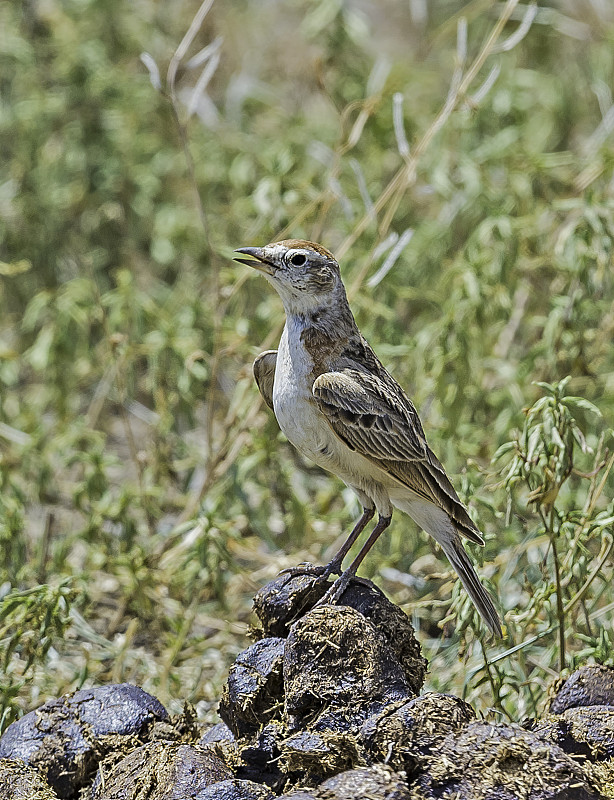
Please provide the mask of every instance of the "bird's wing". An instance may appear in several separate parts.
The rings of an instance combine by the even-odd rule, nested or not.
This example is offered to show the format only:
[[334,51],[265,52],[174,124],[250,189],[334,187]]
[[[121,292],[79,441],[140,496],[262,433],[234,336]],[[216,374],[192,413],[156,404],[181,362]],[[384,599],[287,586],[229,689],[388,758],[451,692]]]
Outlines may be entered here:
[[484,545],[483,537],[458,496],[443,467],[432,451],[428,447],[426,460],[418,462],[411,462],[387,461],[382,465],[390,474],[413,491],[445,510],[460,534],[476,544]]
[[269,350],[258,355],[253,364],[253,374],[260,392],[265,402],[269,408],[273,409],[273,388],[277,356],[277,350]]
[[365,456],[374,459],[410,461],[422,460],[426,457],[427,445],[417,412],[407,397],[376,375],[350,368],[324,373],[315,380],[312,391],[320,409],[337,435],[353,449]]
[[399,386],[389,377],[384,378],[358,370],[347,368],[339,371],[324,373],[315,380],[312,391],[320,409],[335,433],[352,449],[375,462],[385,471],[416,494],[446,511],[461,534],[478,544],[484,543],[479,531],[450,482],[443,467],[428,446],[416,409]]

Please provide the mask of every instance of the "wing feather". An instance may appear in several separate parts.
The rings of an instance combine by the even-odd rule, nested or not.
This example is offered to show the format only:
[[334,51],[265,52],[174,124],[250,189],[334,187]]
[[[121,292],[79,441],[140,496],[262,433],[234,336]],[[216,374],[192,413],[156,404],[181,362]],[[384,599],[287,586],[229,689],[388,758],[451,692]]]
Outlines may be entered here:
[[269,408],[273,410],[273,388],[277,357],[277,350],[270,350],[262,353],[255,359],[253,366],[253,374],[259,390],[265,402]]
[[375,375],[348,368],[339,371],[324,373],[315,380],[312,391],[320,409],[333,429],[352,449],[374,459],[396,459],[412,461],[424,459],[427,451],[426,441],[416,410],[404,394],[401,402],[392,393],[386,383]]
[[398,481],[426,500],[442,507],[449,515],[462,535],[478,544],[484,543],[479,531],[450,482],[443,467],[428,446],[416,409],[400,387],[386,373],[386,381],[374,374],[351,368],[346,368],[338,371],[321,374],[314,382],[312,391],[320,409],[334,432],[352,449],[375,462]]

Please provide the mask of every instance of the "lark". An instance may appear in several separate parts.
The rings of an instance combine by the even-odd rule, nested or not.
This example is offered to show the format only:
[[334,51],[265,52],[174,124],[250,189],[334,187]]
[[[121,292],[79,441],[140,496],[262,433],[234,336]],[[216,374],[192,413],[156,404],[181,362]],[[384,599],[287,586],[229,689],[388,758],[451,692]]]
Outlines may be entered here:
[[[486,624],[495,635],[501,636],[500,620],[491,598],[480,581],[463,546],[462,538],[483,546],[483,538],[454,489],[444,469],[428,445],[417,411],[399,384],[390,375],[359,330],[351,311],[336,259],[326,248],[310,241],[290,239],[258,247],[241,247],[234,252],[251,257],[234,259],[258,270],[275,287],[284,305],[286,321],[277,351],[267,351],[257,356],[252,370],[265,403],[272,409],[285,436],[307,458],[341,478],[356,494],[364,511],[342,547],[327,566],[317,569],[320,576],[340,575],[325,597],[328,603],[338,600],[376,540],[391,523],[393,506],[405,512],[440,545]],[[341,571],[344,558],[377,511],[378,519],[362,548],[346,570]]]

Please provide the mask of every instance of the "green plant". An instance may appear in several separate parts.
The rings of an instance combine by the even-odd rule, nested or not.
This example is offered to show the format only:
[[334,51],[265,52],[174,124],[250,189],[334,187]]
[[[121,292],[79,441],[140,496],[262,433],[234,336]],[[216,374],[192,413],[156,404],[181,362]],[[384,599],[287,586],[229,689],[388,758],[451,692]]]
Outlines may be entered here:
[[62,639],[71,622],[70,608],[76,592],[67,579],[57,586],[41,585],[22,591],[11,591],[0,600],[0,656],[2,660],[2,680],[0,688],[0,733],[17,716],[19,691],[26,681],[31,678],[35,667],[43,667],[50,649]]
[[[614,504],[602,495],[614,463],[614,456],[610,451],[613,431],[602,428],[599,408],[583,398],[566,394],[569,377],[555,384],[538,383],[544,394],[526,411],[523,428],[511,441],[501,446],[494,459],[508,462],[502,469],[504,486],[508,496],[507,524],[514,515],[521,521],[523,536],[515,548],[514,568],[523,579],[523,600],[506,618],[513,647],[489,660],[485,651],[484,672],[493,688],[496,705],[511,718],[510,689],[530,691],[531,669],[525,664],[526,678],[524,682],[510,680],[510,672],[518,672],[512,665],[527,650],[529,663],[538,664],[540,670],[563,672],[590,656],[603,662],[609,637],[604,621],[604,602],[613,578],[611,556],[614,540],[610,531],[614,521]],[[527,698],[527,704],[535,711],[535,699]]]
[[[357,513],[352,499],[337,483],[294,454],[257,398],[249,366],[256,353],[277,343],[282,309],[266,287],[229,259],[234,248],[292,235],[320,240],[338,255],[359,325],[415,402],[432,444],[487,538],[480,568],[506,609],[511,647],[483,653],[472,613],[439,553],[408,522],[397,520],[362,568],[410,612],[431,663],[430,688],[461,691],[482,711],[493,705],[516,718],[535,709],[550,677],[558,672],[563,619],[566,663],[607,657],[612,597],[606,553],[612,484],[606,430],[613,425],[612,378],[614,374],[612,140],[608,135],[614,66],[612,21],[606,9],[590,2],[591,13],[510,2],[429,4],[423,19],[386,0],[377,15],[329,0],[284,4],[203,4],[195,18],[157,3],[50,2],[0,4],[0,147],[0,524],[2,581],[18,593],[69,580],[83,586],[53,670],[43,658],[15,688],[11,706],[17,714],[45,697],[85,683],[135,679],[179,711],[184,697],[200,702],[200,716],[212,715],[227,665],[246,641],[251,596],[278,569],[305,559],[324,560]],[[542,425],[541,460],[506,490],[487,470],[494,453],[541,391],[534,382],[555,383],[570,374],[567,391],[599,407],[604,421],[558,399],[574,418],[594,454],[574,443],[572,468],[551,508],[527,500],[548,474],[547,458],[567,459],[538,410],[530,426]],[[605,556],[584,594],[571,604]]]

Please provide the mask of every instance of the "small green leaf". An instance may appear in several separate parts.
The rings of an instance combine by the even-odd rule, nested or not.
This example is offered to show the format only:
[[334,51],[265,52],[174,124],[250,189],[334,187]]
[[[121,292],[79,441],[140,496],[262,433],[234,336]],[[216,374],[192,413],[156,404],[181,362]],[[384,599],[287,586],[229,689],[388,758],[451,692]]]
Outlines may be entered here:
[[534,456],[538,449],[542,436],[542,425],[537,423],[530,432],[528,439],[526,457],[529,462],[533,461]]
[[515,449],[516,445],[515,441],[510,441],[503,444],[497,449],[492,458],[493,463],[499,459],[499,458]]
[[554,396],[555,390],[555,386],[545,382],[539,381],[534,381],[533,384],[543,389],[550,394]]
[[562,451],[566,449],[565,444],[558,431],[557,427],[553,426],[550,432],[550,438]]
[[28,271],[32,268],[32,264],[27,258],[12,262],[8,262],[0,261],[0,275],[10,276],[23,273]]
[[576,396],[566,396],[562,401],[563,404],[572,408],[572,409],[577,408],[588,412],[600,418],[603,416],[599,408],[585,398]]

